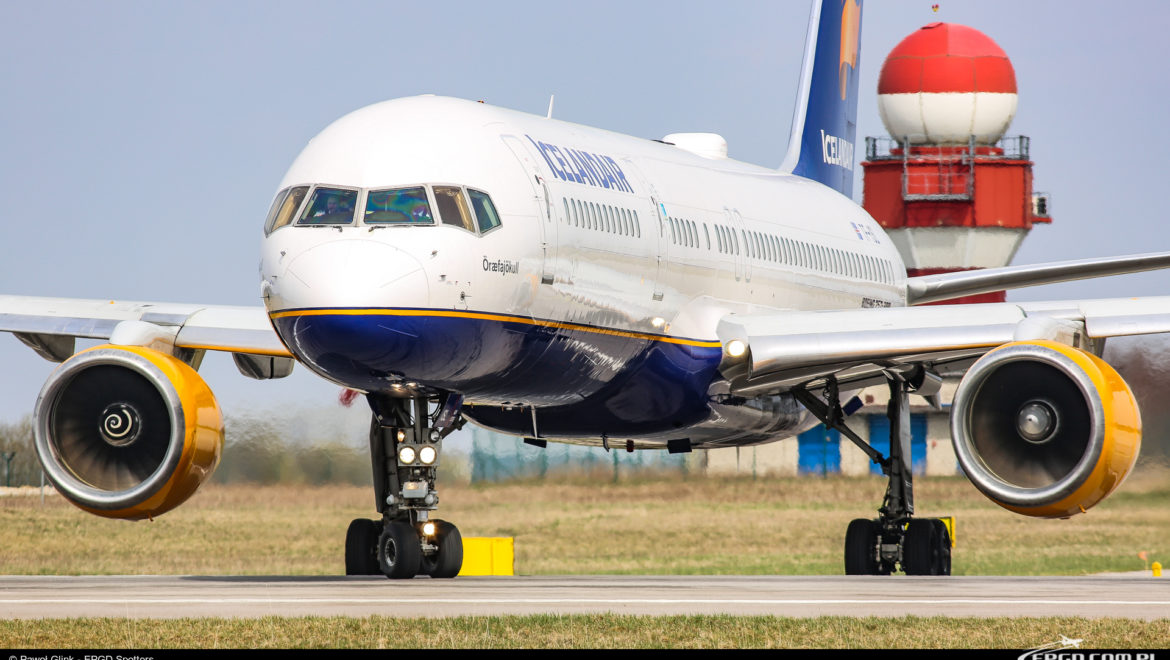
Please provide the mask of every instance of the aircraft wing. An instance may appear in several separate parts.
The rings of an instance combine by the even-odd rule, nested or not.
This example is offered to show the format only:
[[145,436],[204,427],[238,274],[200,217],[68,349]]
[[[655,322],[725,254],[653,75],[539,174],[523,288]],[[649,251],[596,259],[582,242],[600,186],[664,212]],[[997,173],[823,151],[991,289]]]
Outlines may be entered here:
[[1110,257],[950,272],[907,278],[907,304],[915,305],[1010,289],[1160,269],[1170,267],[1170,252],[1162,252]]
[[276,334],[263,307],[224,306],[15,296],[0,296],[0,331],[11,332],[47,359],[60,362],[73,355],[76,338],[105,339],[115,343],[131,345],[148,345],[157,342],[192,351],[211,350],[231,352],[240,356],[263,356],[275,358],[292,358]]
[[747,350],[740,363],[727,366],[733,395],[752,396],[820,386],[832,375],[839,384],[861,387],[885,382],[885,373],[893,373],[912,382],[926,370],[934,373],[961,372],[990,349],[1014,341],[1050,340],[1090,349],[1106,337],[1170,332],[1170,297],[1015,303],[1002,303],[802,312],[775,312],[747,315],[728,315],[719,322],[718,335],[724,346],[735,340],[743,341]]

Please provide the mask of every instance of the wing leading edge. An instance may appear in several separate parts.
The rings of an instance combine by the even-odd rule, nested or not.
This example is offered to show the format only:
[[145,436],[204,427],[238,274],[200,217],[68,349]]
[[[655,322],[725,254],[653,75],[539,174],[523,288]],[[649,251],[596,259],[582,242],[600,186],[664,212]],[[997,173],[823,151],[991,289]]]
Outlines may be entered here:
[[962,371],[981,355],[998,346],[1015,341],[1050,340],[1100,353],[1100,341],[1107,337],[1170,332],[1170,297],[1019,303],[992,303],[967,305],[729,315],[720,321],[717,334],[724,345],[738,339],[748,346],[743,369],[729,368],[733,395],[752,396],[814,386],[831,376],[839,383],[862,386],[884,381],[887,372],[912,380],[925,368],[935,372]]
[[0,331],[11,332],[47,359],[60,362],[73,354],[75,338],[104,339],[116,344],[149,346],[160,342],[169,347],[191,351],[215,350],[234,353],[238,356],[293,357],[274,332],[264,307],[224,306],[13,296],[0,296]]
[[1170,252],[1162,252],[1114,257],[1077,260],[943,273],[907,278],[907,304],[916,305],[1011,289],[1107,276],[1142,272],[1170,267]]

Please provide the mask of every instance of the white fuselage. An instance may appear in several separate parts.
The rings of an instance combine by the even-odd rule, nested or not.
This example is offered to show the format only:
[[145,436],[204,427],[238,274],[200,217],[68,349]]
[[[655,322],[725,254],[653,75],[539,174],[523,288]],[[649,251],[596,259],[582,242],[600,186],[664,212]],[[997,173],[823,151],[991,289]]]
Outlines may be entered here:
[[[904,305],[905,272],[897,251],[873,219],[851,200],[814,181],[722,158],[703,157],[671,145],[461,100],[430,96],[399,99],[363,108],[335,122],[311,141],[291,167],[279,187],[326,186],[357,191],[357,214],[349,225],[290,225],[269,232],[264,240],[261,271],[266,303],[278,332],[296,357],[323,376],[355,389],[410,392],[443,390],[463,392],[467,404],[545,409],[587,404],[642,367],[659,374],[653,382],[626,385],[625,396],[664,386],[676,377],[643,363],[654,357],[683,376],[679,386],[697,391],[655,412],[669,417],[679,407],[694,408],[716,379],[721,349],[715,326],[726,314],[778,310],[811,310]],[[436,221],[431,224],[366,224],[362,217],[370,191],[426,186],[433,206],[441,186],[489,194],[501,224],[483,232]],[[609,430],[578,421],[564,437],[659,437],[652,424]],[[674,429],[712,421],[708,413],[675,415]],[[666,353],[680,350],[696,363],[684,365]]]

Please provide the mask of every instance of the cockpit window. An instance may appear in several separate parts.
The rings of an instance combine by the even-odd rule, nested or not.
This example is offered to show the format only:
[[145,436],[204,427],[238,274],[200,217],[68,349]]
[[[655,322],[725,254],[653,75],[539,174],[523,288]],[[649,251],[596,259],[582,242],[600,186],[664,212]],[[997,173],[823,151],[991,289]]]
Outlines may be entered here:
[[435,198],[441,220],[443,224],[461,227],[473,233],[476,231],[471,212],[461,188],[453,186],[434,186]]
[[270,210],[264,224],[264,230],[266,234],[272,231],[275,219],[282,206],[285,199],[290,191],[287,188],[280,191],[275,198],[270,208]]
[[352,223],[358,195],[358,191],[333,188],[319,187],[314,190],[309,203],[298,220],[297,225],[343,225]]
[[425,187],[416,187],[374,191],[368,193],[364,216],[364,223],[394,223],[433,224],[434,222]]
[[475,190],[469,189],[468,191],[475,214],[477,219],[480,232],[484,233],[500,225],[501,223],[495,208],[489,196],[485,193]]
[[266,222],[266,233],[287,225],[291,222],[302,202],[309,188],[308,186],[297,186],[278,194]]

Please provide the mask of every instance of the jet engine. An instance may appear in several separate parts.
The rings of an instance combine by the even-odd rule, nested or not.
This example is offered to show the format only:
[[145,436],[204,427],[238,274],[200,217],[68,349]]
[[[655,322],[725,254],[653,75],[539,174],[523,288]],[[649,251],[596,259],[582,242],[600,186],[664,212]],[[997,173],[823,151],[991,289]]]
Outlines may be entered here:
[[1129,387],[1113,368],[1098,357],[1074,347],[1049,341],[1008,343],[987,353],[971,367],[959,384],[953,402],[951,418],[952,440],[960,465],[975,486],[997,504],[1015,512],[1035,517],[1064,518],[1086,511],[1117,488],[1134,465],[1140,448],[1141,426],[1137,403]]
[[104,345],[73,355],[52,374],[38,397],[35,410],[35,446],[46,475],[63,496],[78,507],[104,517],[127,519],[153,518],[183,503],[213,472],[222,454],[223,428],[221,412],[208,386],[194,369],[175,357],[148,348]]

